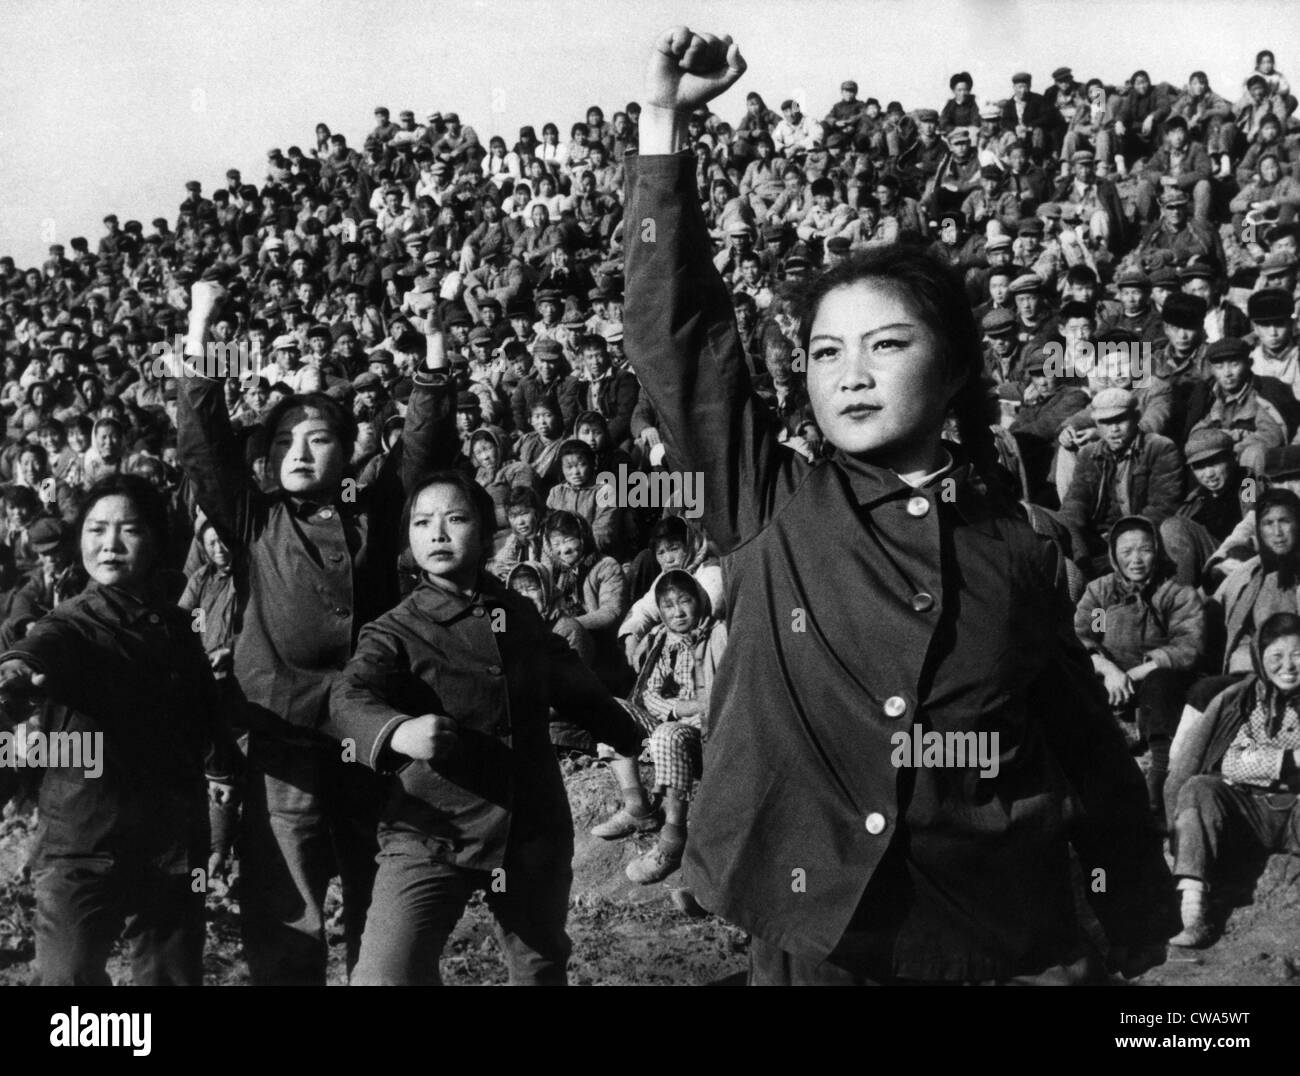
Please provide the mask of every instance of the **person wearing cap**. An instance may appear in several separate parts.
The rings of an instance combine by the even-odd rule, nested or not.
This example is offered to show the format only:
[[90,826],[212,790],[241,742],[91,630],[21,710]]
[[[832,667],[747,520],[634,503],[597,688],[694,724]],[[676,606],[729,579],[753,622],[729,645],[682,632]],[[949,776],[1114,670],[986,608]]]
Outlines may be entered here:
[[916,197],[919,201],[930,195],[932,181],[949,152],[948,144],[938,133],[939,114],[934,109],[920,109],[915,112],[917,133],[915,138],[899,152],[896,158],[896,173],[904,182],[908,194]]
[[1300,271],[1300,258],[1291,250],[1280,248],[1270,250],[1258,266],[1254,284],[1254,291],[1279,289],[1293,295],[1297,292],[1298,275]]
[[1187,121],[1180,116],[1171,116],[1163,123],[1163,144],[1148,160],[1138,192],[1138,213],[1143,223],[1148,223],[1156,216],[1156,204],[1161,194],[1167,191],[1181,191],[1191,199],[1195,218],[1198,222],[1208,223],[1211,197],[1210,179],[1214,170],[1209,155],[1202,144],[1190,141]]
[[1130,390],[1110,387],[1096,394],[1090,408],[1098,429],[1098,439],[1079,449],[1075,470],[1060,510],[1064,520],[1084,536],[1094,575],[1104,571],[1109,562],[1106,541],[1113,524],[1123,516],[1140,515],[1158,524],[1174,514],[1184,495],[1183,462],[1177,445],[1167,437],[1141,430],[1137,399]]
[[1003,131],[1013,134],[1019,140],[1031,146],[1036,156],[1041,155],[1046,147],[1048,134],[1057,121],[1043,96],[1031,90],[1032,78],[1028,72],[1018,72],[1011,77],[1012,93],[1002,108],[1001,120]]
[[1228,178],[1232,175],[1231,160],[1236,133],[1232,120],[1233,115],[1231,103],[1211,89],[1208,77],[1204,71],[1198,70],[1190,74],[1186,87],[1174,100],[1171,109],[1171,116],[1177,116],[1187,123],[1190,137],[1204,145],[1213,162],[1219,163],[1218,178]]
[[462,123],[457,112],[446,112],[443,117],[445,129],[441,137],[434,143],[432,148],[436,157],[458,166],[467,164],[476,166],[485,154],[476,131],[471,127]]
[[1222,241],[1217,230],[1201,220],[1193,219],[1189,216],[1190,201],[1186,191],[1171,185],[1159,198],[1161,209],[1158,219],[1148,225],[1133,256],[1143,264],[1183,264],[1195,257],[1206,259],[1216,266],[1227,265]]
[[1178,581],[1198,585],[1205,576],[1205,567],[1219,545],[1232,534],[1243,519],[1241,492],[1246,478],[1236,460],[1236,444],[1228,432],[1219,429],[1201,428],[1189,435],[1184,451],[1186,461],[1194,479],[1192,487],[1174,517],[1163,525],[1162,534],[1171,557],[1179,568]]
[[1159,141],[1160,125],[1169,113],[1172,102],[1163,88],[1153,87],[1149,74],[1144,70],[1137,70],[1130,78],[1127,86],[1119,95],[1113,106],[1114,130],[1117,140],[1115,151],[1116,169],[1121,176],[1126,175],[1129,163],[1135,163],[1140,158],[1149,156]]
[[1031,147],[1023,141],[1013,141],[1006,150],[1003,189],[1015,195],[1020,208],[1014,218],[1008,216],[1003,218],[1003,225],[1010,232],[1016,232],[1020,216],[1031,216],[1040,204],[1047,200],[1050,188],[1049,178],[1044,170],[1030,159]]
[[782,119],[771,132],[776,151],[790,160],[797,160],[824,137],[823,127],[809,116],[804,115],[799,102],[793,99],[787,99],[781,104]]
[[1059,325],[1045,297],[1046,283],[1042,277],[1034,273],[1024,273],[1012,280],[1008,290],[1016,310],[1016,331],[1018,339],[1031,350],[1059,337]]
[[840,87],[840,99],[834,103],[822,122],[823,129],[828,133],[835,132],[850,134],[855,131],[865,108],[865,103],[857,99],[858,85],[854,80],[844,80]]
[[[1014,194],[1003,187],[1004,172],[997,164],[984,164],[979,169],[979,186],[967,194],[959,207],[974,232],[987,234],[989,221],[997,222],[999,226],[995,231],[997,238],[1006,238],[1006,249],[1010,258],[1012,239],[1001,230],[1008,221],[1015,223],[1021,219],[1021,202]],[[989,242],[995,237],[990,235]]]
[[1063,212],[1068,209],[1086,226],[1086,233],[1080,236],[1094,250],[1104,248],[1117,255],[1126,249],[1128,239],[1126,218],[1117,188],[1111,179],[1098,177],[1096,171],[1096,156],[1092,150],[1081,149],[1074,152],[1069,159],[1070,174],[1059,181],[1052,193],[1052,200],[1060,204]]
[[1220,430],[1232,437],[1235,457],[1242,468],[1257,477],[1264,476],[1266,454],[1269,449],[1285,445],[1288,441],[1286,421],[1277,407],[1267,399],[1252,372],[1249,345],[1239,339],[1224,339],[1206,347],[1206,361],[1213,373],[1208,410],[1192,428],[1192,433],[1201,430]]
[[959,209],[968,195],[981,187],[981,165],[969,131],[965,127],[956,129],[948,135],[948,152],[942,159],[932,178],[922,203],[933,218],[948,210]]
[[1116,296],[1119,306],[1118,312],[1103,323],[1102,328],[1116,328],[1135,334],[1141,341],[1153,343],[1164,339],[1165,335],[1160,313],[1151,301],[1151,282],[1146,273],[1137,268],[1122,269],[1115,277]]
[[1060,452],[1059,445],[1062,432],[1073,418],[1088,407],[1088,393],[1076,382],[1063,376],[1062,364],[1051,362],[1045,348],[1039,347],[1023,353],[1024,387],[1022,401],[1007,431],[1015,440],[1025,471],[1025,497],[1036,505],[1056,506],[1060,502],[1051,480]]
[[1284,100],[1280,97],[1270,93],[1268,81],[1257,73],[1246,80],[1245,92],[1234,104],[1235,127],[1242,142],[1250,143],[1258,136],[1262,124],[1270,117],[1276,120],[1285,131],[1289,115]]
[[1300,147],[1291,144],[1284,138],[1287,128],[1284,122],[1270,112],[1261,121],[1258,132],[1247,148],[1239,163],[1235,174],[1239,187],[1247,186],[1258,179],[1258,162],[1264,154],[1271,152],[1277,155],[1285,173],[1298,176],[1296,166],[1300,159]]
[[1267,288],[1256,292],[1249,297],[1247,310],[1257,342],[1251,353],[1254,374],[1259,377],[1276,379],[1289,389],[1293,396],[1300,400],[1300,345],[1296,340],[1294,311],[1295,303],[1291,293],[1278,288]]
[[[774,296],[767,277],[763,270],[762,260],[758,253],[752,251],[740,258],[739,266],[732,284],[732,296],[745,295],[754,303],[755,311],[760,315],[766,312],[772,303]],[[852,241],[842,233],[827,241],[827,253],[837,249],[841,250],[842,255],[846,255],[852,246]],[[835,244],[843,244],[838,249]]]
[[[878,204],[880,221],[875,238],[893,241],[921,241],[929,235],[928,220],[917,200],[903,193],[899,179],[895,175],[886,174],[876,177],[873,194]],[[892,225],[885,222],[892,221]]]
[[1206,308],[1202,300],[1188,293],[1174,292],[1167,297],[1161,313],[1164,339],[1154,344],[1154,360],[1150,388],[1144,407],[1143,428],[1173,437],[1181,443],[1187,431],[1189,418],[1188,407],[1192,393],[1212,375],[1205,357],[1206,345],[1203,328]]
[[1224,294],[1224,283],[1214,266],[1204,259],[1194,259],[1177,271],[1177,279],[1182,291],[1200,298],[1207,306],[1204,328],[1206,342],[1212,343],[1225,337],[1244,337],[1251,331],[1248,316],[1235,305],[1227,300]]
[[984,343],[984,370],[997,389],[1000,397],[1010,393],[1017,399],[1021,396],[1025,379],[1023,364],[1024,353],[1016,334],[1016,317],[1010,310],[994,308],[985,313],[980,322]]
[[[479,266],[465,276],[463,298],[472,318],[478,320],[480,313],[480,304],[489,298],[499,303],[512,304],[522,295],[526,294],[530,287],[529,275],[521,259],[508,251],[497,249],[487,249],[484,253]],[[552,252],[559,250],[558,245]]]
[[563,347],[558,341],[548,338],[537,339],[532,351],[532,368],[521,378],[511,394],[511,413],[516,431],[523,434],[533,428],[532,417],[534,408],[541,399],[546,398],[554,402],[557,416],[563,421],[563,413],[560,409],[559,394],[571,372],[565,356]]
[[[1061,66],[1052,71],[1052,84],[1043,93],[1045,105],[1055,113],[1050,130],[1056,140],[1052,147],[1054,151],[1063,140],[1066,133],[1079,110],[1087,108],[1087,97],[1084,85],[1075,79],[1072,69],[1067,66]],[[1068,161],[1069,157],[1064,155],[1063,159]]]

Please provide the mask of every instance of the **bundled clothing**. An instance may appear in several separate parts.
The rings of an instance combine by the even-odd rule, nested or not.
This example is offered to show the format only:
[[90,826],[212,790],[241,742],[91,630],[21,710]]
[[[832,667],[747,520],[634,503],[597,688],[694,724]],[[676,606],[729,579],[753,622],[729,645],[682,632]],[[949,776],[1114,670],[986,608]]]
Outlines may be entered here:
[[[658,596],[671,587],[694,595],[700,619],[686,634],[678,634],[659,623],[642,641],[638,656],[641,669],[628,709],[650,735],[650,750],[657,790],[676,789],[689,802],[702,772],[701,744],[708,737],[707,707],[727,639],[725,624],[708,613],[710,597],[692,574],[680,569],[663,574],[651,593]],[[680,700],[697,701],[706,708],[702,715],[678,716],[675,705]]]
[[510,527],[507,511],[507,504],[512,490],[519,487],[526,487],[541,492],[541,480],[533,469],[526,463],[511,459],[511,441],[494,427],[482,427],[471,435],[471,459],[473,455],[472,448],[475,441],[486,437],[497,449],[497,465],[490,467],[476,466],[475,480],[491,495],[496,509],[497,542],[503,542]]

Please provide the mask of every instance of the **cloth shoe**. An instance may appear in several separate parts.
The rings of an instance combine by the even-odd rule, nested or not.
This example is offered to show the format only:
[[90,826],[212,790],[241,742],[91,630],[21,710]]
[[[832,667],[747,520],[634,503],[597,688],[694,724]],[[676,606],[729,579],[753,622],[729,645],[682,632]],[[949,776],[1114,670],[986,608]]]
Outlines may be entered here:
[[626,806],[622,806],[609,818],[593,827],[590,831],[591,835],[608,840],[620,839],[635,833],[653,832],[663,825],[663,817],[661,811],[653,810],[642,816],[633,815]]
[[1203,892],[1187,890],[1184,894],[1181,907],[1181,917],[1184,929],[1169,941],[1171,945],[1188,948],[1202,948],[1209,944],[1212,936],[1212,929],[1206,908]]
[[646,885],[661,881],[669,876],[680,867],[682,856],[681,850],[667,849],[661,841],[657,841],[654,847],[628,864],[625,873],[630,880],[641,885]]

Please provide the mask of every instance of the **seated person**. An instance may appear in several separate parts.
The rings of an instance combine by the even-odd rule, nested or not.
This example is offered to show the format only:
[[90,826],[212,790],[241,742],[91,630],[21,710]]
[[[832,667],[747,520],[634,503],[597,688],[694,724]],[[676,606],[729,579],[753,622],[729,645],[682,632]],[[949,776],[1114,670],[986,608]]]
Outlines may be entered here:
[[1158,526],[1141,516],[1131,516],[1118,520],[1108,535],[1112,572],[1089,583],[1075,613],[1075,632],[1091,657],[1095,671],[1103,679],[1111,706],[1131,723],[1136,717],[1137,733],[1150,746],[1151,762],[1147,773],[1148,801],[1157,819],[1164,820],[1163,787],[1167,773],[1170,743],[1179,721],[1189,684],[1205,649],[1205,619],[1202,598],[1195,588],[1174,581],[1174,567],[1162,550]]
[[[661,881],[679,868],[686,843],[688,806],[702,772],[702,742],[706,738],[709,698],[716,671],[726,645],[726,626],[709,614],[710,598],[690,573],[675,568],[661,576],[653,590],[662,623],[645,640],[641,670],[628,709],[649,735],[650,751],[655,770],[655,790],[662,798],[666,822],[653,848],[628,864],[626,874],[632,881],[645,885]],[[638,809],[637,796],[624,794],[624,804],[611,818],[593,828],[593,836],[615,839],[654,828],[658,820],[653,809]]]
[[1098,439],[1079,449],[1078,461],[1060,512],[1065,522],[1081,533],[1088,546],[1085,554],[1092,559],[1094,574],[1102,574],[1110,564],[1107,540],[1111,526],[1121,517],[1140,514],[1158,525],[1174,514],[1185,493],[1182,458],[1174,442],[1157,434],[1141,431],[1135,396],[1126,389],[1105,389],[1092,400],[1092,414],[1098,428]]
[[503,543],[510,532],[510,523],[507,513],[507,502],[513,490],[521,487],[536,489],[540,488],[540,479],[528,464],[510,459],[510,444],[508,438],[493,427],[481,427],[470,436],[470,456],[476,468],[475,479],[491,496],[496,507],[497,528],[495,538],[497,545]]
[[1224,837],[1232,833],[1235,848],[1300,854],[1300,711],[1300,618],[1292,613],[1275,613],[1262,622],[1254,648],[1251,675],[1216,696],[1205,711],[1180,726],[1171,757],[1165,800],[1174,833],[1174,872],[1182,898],[1182,931],[1170,940],[1173,945],[1200,948],[1214,938],[1207,902],[1216,868],[1228,850]]
[[528,486],[517,486],[510,490],[505,509],[510,531],[499,545],[489,565],[491,571],[504,581],[508,580],[511,570],[520,563],[540,560],[543,554],[542,523],[546,510],[535,488]]
[[1267,449],[1284,446],[1287,441],[1285,420],[1277,408],[1262,395],[1253,374],[1249,346],[1241,340],[1226,337],[1206,348],[1206,358],[1211,367],[1213,379],[1208,413],[1193,426],[1192,432],[1204,429],[1223,430],[1233,439],[1235,456],[1242,468],[1262,477]]
[[504,580],[508,588],[533,602],[542,618],[550,627],[553,633],[563,638],[589,669],[593,666],[595,654],[591,634],[572,617],[564,615],[557,607],[550,567],[537,560],[527,560],[513,566]]
[[566,440],[563,433],[563,421],[560,406],[552,396],[542,396],[534,403],[530,413],[531,431],[521,438],[518,447],[519,460],[529,465],[537,475],[542,489],[548,490],[564,479],[560,461],[560,451]]
[[1192,488],[1174,515],[1162,524],[1161,533],[1171,560],[1176,564],[1178,582],[1198,585],[1216,548],[1242,520],[1241,491],[1245,475],[1236,460],[1234,443],[1225,431],[1213,429],[1197,429],[1188,439],[1185,450],[1186,459],[1193,478]]
[[571,437],[562,446],[559,455],[564,481],[551,489],[547,497],[547,508],[571,512],[583,518],[590,525],[597,547],[603,552],[611,552],[618,544],[623,532],[621,524],[626,511],[613,503],[614,498],[604,491],[610,488],[597,482],[596,457],[588,443]]

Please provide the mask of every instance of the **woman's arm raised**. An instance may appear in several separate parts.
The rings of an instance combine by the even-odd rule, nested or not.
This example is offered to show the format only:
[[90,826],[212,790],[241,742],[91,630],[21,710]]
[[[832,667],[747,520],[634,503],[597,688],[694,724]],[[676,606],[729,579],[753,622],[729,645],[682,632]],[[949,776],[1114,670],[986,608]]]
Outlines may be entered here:
[[745,70],[735,43],[678,27],[661,35],[651,56],[641,123],[639,156],[627,159],[626,351],[656,414],[672,467],[703,472],[705,529],[724,553],[759,531],[807,465],[779,447],[775,422],[754,398],[735,324],[731,296],[713,264],[711,244],[696,190],[693,157],[671,154],[691,109],[725,91]]

